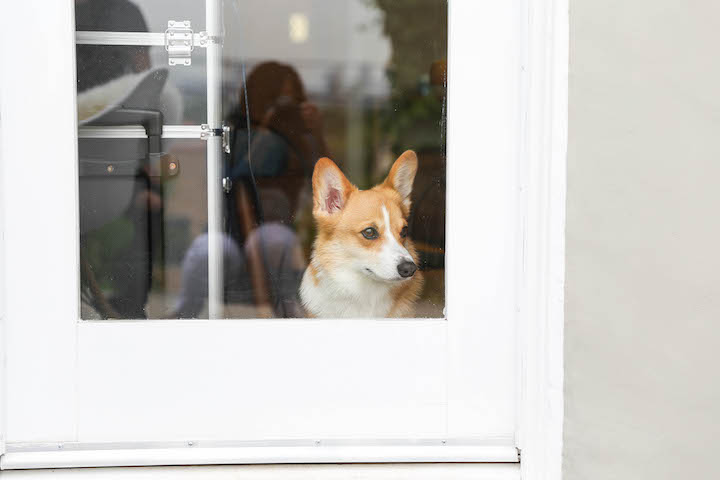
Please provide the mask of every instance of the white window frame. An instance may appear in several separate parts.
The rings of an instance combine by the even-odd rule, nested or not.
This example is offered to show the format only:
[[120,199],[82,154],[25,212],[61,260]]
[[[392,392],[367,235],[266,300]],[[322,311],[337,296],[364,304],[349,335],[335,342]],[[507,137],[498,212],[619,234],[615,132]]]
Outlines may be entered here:
[[[518,176],[522,194],[518,224],[522,245],[517,287],[520,357],[518,380],[520,393],[517,443],[522,452],[522,479],[560,479],[562,436],[562,349],[563,315],[565,162],[567,127],[568,0],[526,0],[527,29],[524,33],[519,92],[522,121],[517,136],[521,139]],[[76,233],[52,238],[22,237],[23,225],[30,225],[35,219],[23,217],[19,206],[21,193],[59,199],[57,205],[67,201],[77,202],[77,171],[64,171],[51,164],[56,157],[77,157],[77,129],[75,119],[74,60],[74,32],[66,27],[73,24],[73,0],[49,3],[39,10],[32,2],[19,3],[1,17],[0,44],[3,66],[23,65],[24,76],[9,68],[0,69],[0,122],[0,174],[3,184],[0,211],[2,223],[3,276],[0,285],[0,312],[3,320],[0,332],[4,360],[18,346],[5,343],[6,313],[5,296],[14,284],[37,284],[32,272],[53,263],[60,269],[77,271]],[[457,45],[451,29],[449,65],[451,79],[461,64],[493,54],[493,29],[478,28],[476,45]],[[43,301],[33,306],[32,315],[52,315],[57,308],[77,308],[78,276],[56,289],[42,291]],[[449,159],[471,150],[475,126],[450,126],[448,149]],[[54,202],[48,202],[47,231],[68,231],[65,218],[54,214]],[[0,435],[0,454],[5,452],[5,388],[0,393]],[[32,192],[33,179],[50,174],[55,176],[50,191]],[[64,258],[42,256],[43,245],[50,240],[70,254]],[[40,359],[28,369],[66,368],[74,359],[60,359],[57,364],[47,365]],[[39,343],[76,342],[77,338],[50,335],[37,339]],[[449,113],[469,100],[454,95],[452,82],[449,94]],[[52,412],[60,418],[75,407],[59,399]],[[25,248],[38,253],[27,259],[24,269],[17,261],[17,252]],[[492,105],[493,92],[478,87],[478,102]],[[469,2],[451,1],[450,15],[460,16]],[[48,122],[47,111],[55,112],[51,118],[74,118],[67,122],[51,122],[52,129],[37,122]],[[482,63],[478,60],[477,75],[472,80],[482,84]],[[6,364],[3,360],[1,386],[6,386]],[[47,58],[47,64],[33,63],[32,58]],[[8,158],[24,158],[28,161],[8,163]],[[27,36],[29,27],[35,34]],[[38,118],[37,110],[45,112]]]

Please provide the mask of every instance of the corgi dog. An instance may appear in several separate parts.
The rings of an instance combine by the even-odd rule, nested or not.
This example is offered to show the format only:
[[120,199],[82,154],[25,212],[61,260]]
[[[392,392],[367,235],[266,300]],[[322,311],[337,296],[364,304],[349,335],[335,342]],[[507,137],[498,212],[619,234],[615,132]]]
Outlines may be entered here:
[[321,158],[315,165],[312,179],[313,193],[313,214],[317,227],[317,233],[309,266],[304,273],[300,288],[300,298],[308,314],[314,317],[354,318],[402,317],[411,315],[413,306],[421,291],[423,280],[418,268],[418,257],[412,242],[408,236],[408,219],[411,204],[410,197],[418,165],[417,156],[413,151],[406,151],[395,161],[385,181],[369,190],[361,190],[351,184],[334,162],[328,158]]

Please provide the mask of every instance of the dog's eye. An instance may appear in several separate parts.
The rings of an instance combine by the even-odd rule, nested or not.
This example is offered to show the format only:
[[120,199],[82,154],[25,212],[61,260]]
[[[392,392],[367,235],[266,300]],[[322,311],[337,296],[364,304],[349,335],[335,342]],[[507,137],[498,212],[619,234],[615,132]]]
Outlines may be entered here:
[[408,233],[408,228],[409,227],[405,226],[401,229],[400,236],[403,238],[407,237]]
[[369,228],[364,229],[361,233],[366,239],[373,240],[378,238],[379,236],[378,232],[375,228],[371,227],[367,227]]

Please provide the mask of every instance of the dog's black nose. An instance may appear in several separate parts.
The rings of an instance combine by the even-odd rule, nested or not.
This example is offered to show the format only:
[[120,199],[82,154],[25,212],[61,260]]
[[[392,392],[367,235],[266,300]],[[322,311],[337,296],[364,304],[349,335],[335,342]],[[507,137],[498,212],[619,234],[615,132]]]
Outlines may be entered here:
[[404,278],[411,277],[417,271],[417,267],[414,262],[406,261],[402,261],[397,267],[398,272],[400,276]]

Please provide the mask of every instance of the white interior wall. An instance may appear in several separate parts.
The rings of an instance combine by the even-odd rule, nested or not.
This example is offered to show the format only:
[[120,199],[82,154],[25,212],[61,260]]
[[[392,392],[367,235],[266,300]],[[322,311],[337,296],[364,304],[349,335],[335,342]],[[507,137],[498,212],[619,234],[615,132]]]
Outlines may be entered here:
[[720,383],[716,378],[717,349],[720,344],[720,255],[716,252],[720,243],[720,189],[720,64],[715,47],[720,39],[720,3],[712,0],[675,1],[671,0],[570,0],[570,91],[567,219],[566,350],[564,479],[571,480],[718,478],[720,471],[714,453],[720,431]]

